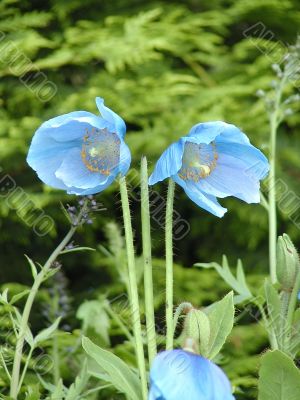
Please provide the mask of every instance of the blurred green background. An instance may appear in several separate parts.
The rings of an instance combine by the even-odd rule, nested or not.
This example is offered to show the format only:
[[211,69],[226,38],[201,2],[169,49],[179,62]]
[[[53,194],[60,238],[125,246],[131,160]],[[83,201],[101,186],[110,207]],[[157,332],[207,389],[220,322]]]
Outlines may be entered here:
[[[1,283],[16,282],[29,285],[31,281],[24,254],[43,262],[67,229],[66,221],[60,209],[60,202],[73,204],[77,199],[43,185],[26,163],[26,156],[33,133],[42,122],[54,116],[76,110],[85,110],[97,113],[94,97],[102,96],[107,105],[124,118],[128,131],[126,138],[133,155],[132,169],[138,169],[141,156],[147,155],[151,169],[165,147],[188,131],[195,123],[219,119],[238,125],[267,156],[269,134],[268,121],[263,102],[255,93],[260,89],[268,91],[275,75],[270,65],[281,60],[287,50],[286,45],[295,43],[300,21],[299,0],[214,0],[158,1],[118,0],[113,1],[77,0],[28,1],[2,0],[0,4],[0,103],[0,150],[1,180],[7,173],[33,202],[55,221],[55,227],[44,237],[37,236],[8,202],[3,191],[0,205]],[[187,300],[199,306],[220,298],[228,289],[213,272],[191,268],[195,262],[220,261],[222,254],[226,253],[232,265],[242,258],[251,286],[258,289],[268,268],[267,214],[261,205],[248,205],[236,199],[225,199],[220,202],[229,209],[221,220],[196,207],[178,187],[175,209],[190,225],[190,231],[186,237],[175,242],[176,277],[175,290],[176,303]],[[97,252],[66,256],[63,260],[63,272],[68,280],[67,288],[73,309],[66,321],[75,329],[78,323],[75,318],[76,309],[83,300],[96,298],[100,292],[113,296],[125,290],[102,246],[108,247],[106,224],[113,220],[122,221],[117,184],[97,196],[105,209],[96,216],[92,225],[84,227],[76,236],[76,243],[95,247]],[[259,354],[267,344],[265,336],[250,317],[243,324],[236,328],[226,351],[225,369],[244,392],[241,399],[254,398]],[[299,193],[300,163],[299,114],[294,113],[280,126],[278,141],[278,175],[294,193]],[[157,281],[157,309],[161,310],[163,303],[163,228],[153,220],[153,248]],[[284,208],[279,214],[279,232],[288,232],[297,246],[300,240],[300,231],[289,219],[289,215]],[[133,195],[132,202],[137,251],[140,255],[139,203]],[[43,92],[38,81],[43,75],[57,92]],[[14,58],[14,54],[27,56],[27,73]],[[166,193],[165,183],[154,187],[163,197]],[[129,173],[132,186],[138,183],[135,171]],[[36,325],[43,323],[37,316]],[[9,42],[11,51],[5,50]],[[246,329],[252,322],[253,329]],[[164,321],[161,312],[160,323]]]

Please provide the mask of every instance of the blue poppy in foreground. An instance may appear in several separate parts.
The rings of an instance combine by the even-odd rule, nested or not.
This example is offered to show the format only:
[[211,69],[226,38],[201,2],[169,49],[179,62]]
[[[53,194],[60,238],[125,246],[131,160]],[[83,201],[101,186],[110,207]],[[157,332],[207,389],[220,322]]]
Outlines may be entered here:
[[252,145],[246,135],[233,125],[220,121],[215,122],[200,123],[192,127],[188,135],[181,138],[166,149],[157,162],[154,171],[149,179],[149,184],[152,185],[169,177],[182,187],[188,196],[199,206],[217,216],[222,217],[227,210],[218,203],[216,197],[223,198],[229,196],[234,196],[248,203],[260,203],[260,180],[266,176],[269,170],[268,160],[259,150]]
[[231,390],[230,382],[222,370],[215,364],[199,355],[182,350],[170,350],[159,353],[154,360],[150,373],[150,387],[149,400],[181,400],[185,399],[194,400],[234,400]]
[[98,116],[86,111],[76,111],[56,117],[47,121],[40,126],[33,137],[27,158],[28,164],[35,170],[42,181],[52,187],[65,190],[70,194],[83,195],[95,194],[102,191],[110,185],[119,174],[125,175],[129,168],[131,160],[130,150],[124,141],[126,126],[122,118],[104,105],[103,99],[96,97],[96,104],[102,116]]

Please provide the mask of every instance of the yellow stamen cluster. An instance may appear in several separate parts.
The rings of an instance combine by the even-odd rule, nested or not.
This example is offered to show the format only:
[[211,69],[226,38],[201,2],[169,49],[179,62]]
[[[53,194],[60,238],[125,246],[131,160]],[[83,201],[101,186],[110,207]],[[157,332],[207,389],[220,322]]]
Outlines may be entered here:
[[106,128],[102,129],[92,128],[90,132],[87,129],[83,141],[81,155],[83,162],[88,169],[93,172],[98,172],[104,175],[109,175],[112,169],[117,165],[119,161],[120,151],[120,140],[116,133],[109,132]]
[[204,144],[199,144],[188,142],[185,145],[183,157],[182,166],[178,173],[179,177],[184,180],[191,180],[197,182],[201,179],[203,179],[210,175],[217,165],[218,155],[216,150],[216,146],[214,142],[208,145]]

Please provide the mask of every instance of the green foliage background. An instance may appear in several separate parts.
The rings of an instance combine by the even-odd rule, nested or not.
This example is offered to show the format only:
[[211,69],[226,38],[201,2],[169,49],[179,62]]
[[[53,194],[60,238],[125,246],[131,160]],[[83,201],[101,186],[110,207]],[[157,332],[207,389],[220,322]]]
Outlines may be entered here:
[[[252,141],[268,155],[268,123],[263,103],[255,96],[258,89],[269,90],[274,74],[270,66],[286,53],[286,45],[295,42],[300,20],[299,2],[295,0],[226,0],[146,1],[130,0],[98,1],[94,0],[42,1],[2,0],[0,4],[0,31],[6,35],[0,46],[0,151],[1,177],[8,173],[34,202],[55,220],[55,228],[44,238],[36,236],[3,197],[0,204],[1,282],[31,283],[23,253],[42,262],[66,230],[66,223],[58,204],[76,202],[74,198],[44,186],[26,164],[26,155],[33,133],[42,122],[54,116],[76,110],[96,111],[94,96],[103,96],[107,105],[121,115],[127,123],[127,140],[133,155],[132,167],[138,170],[140,157],[146,154],[152,167],[164,148],[185,133],[197,122],[220,119],[239,125]],[[225,252],[233,265],[242,257],[252,287],[258,289],[268,269],[267,214],[261,205],[247,205],[235,199],[221,200],[230,211],[220,220],[197,208],[177,189],[176,209],[190,224],[191,230],[185,238],[175,243],[176,264],[175,302],[186,300],[200,306],[220,298],[228,289],[213,272],[190,268],[196,262],[219,261]],[[125,291],[111,259],[104,254],[101,246],[108,247],[107,236],[115,234],[104,227],[108,223],[121,215],[117,187],[113,186],[97,197],[106,210],[97,215],[93,225],[82,229],[75,239],[79,244],[97,247],[97,252],[65,257],[63,270],[68,278],[68,290],[74,308],[67,319],[73,330],[78,326],[74,311],[83,299],[92,299],[102,292],[114,296]],[[261,327],[248,316],[235,328],[225,353],[224,366],[235,384],[244,392],[239,399],[254,398],[259,354],[268,343]],[[293,193],[299,193],[300,161],[299,114],[293,113],[279,129],[278,164],[279,175]],[[33,62],[26,76],[32,80],[36,71],[42,71],[57,87],[57,94],[47,102],[40,102],[36,92],[24,86],[4,55],[3,45],[10,41]],[[163,310],[163,229],[154,221],[153,228],[157,300],[157,310]],[[299,229],[290,221],[285,209],[279,213],[279,232],[288,232],[296,244],[300,239]],[[250,38],[244,32],[259,21],[273,34],[260,40],[252,29]],[[139,203],[132,199],[138,255],[140,251],[139,226]],[[162,184],[154,188],[164,197],[166,186]],[[138,180],[132,171],[130,176],[133,187]],[[42,322],[37,315],[35,323],[38,329]],[[163,324],[163,314],[159,313],[159,323]],[[112,345],[119,344],[117,335]]]

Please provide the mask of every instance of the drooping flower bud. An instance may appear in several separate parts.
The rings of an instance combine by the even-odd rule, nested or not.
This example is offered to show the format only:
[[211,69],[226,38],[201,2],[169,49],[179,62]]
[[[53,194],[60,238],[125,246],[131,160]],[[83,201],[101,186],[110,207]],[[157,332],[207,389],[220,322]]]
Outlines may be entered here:
[[277,246],[277,276],[278,280],[282,285],[284,289],[292,289],[294,285],[297,274],[300,272],[300,265],[299,256],[295,247],[291,240],[287,234],[283,234],[283,236],[279,236]]
[[183,337],[185,340],[189,338],[193,339],[196,351],[199,351],[202,356],[207,356],[207,352],[210,335],[210,322],[208,317],[203,311],[193,308],[186,315],[183,332]]

